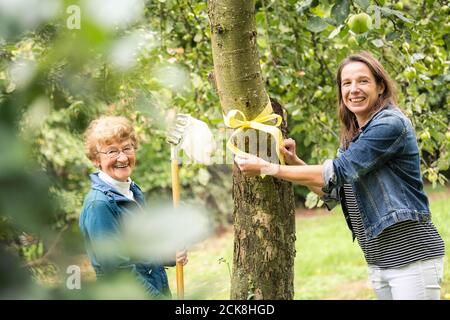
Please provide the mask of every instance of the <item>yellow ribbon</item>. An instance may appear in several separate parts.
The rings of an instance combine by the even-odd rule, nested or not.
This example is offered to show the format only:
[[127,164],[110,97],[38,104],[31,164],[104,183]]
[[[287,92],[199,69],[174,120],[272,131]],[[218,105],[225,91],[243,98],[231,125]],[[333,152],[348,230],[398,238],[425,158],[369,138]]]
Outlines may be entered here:
[[[282,122],[282,117],[279,115],[274,113],[269,99],[269,102],[261,113],[257,117],[252,120],[247,120],[247,119],[243,112],[236,109],[230,110],[227,115],[224,115],[224,121],[226,126],[231,128],[236,129],[227,142],[227,148],[231,150],[235,154],[248,154],[241,150],[232,142],[234,137],[245,129],[251,128],[268,133],[274,137],[276,145],[276,152],[281,164],[285,164],[283,155],[280,151],[280,147],[283,140],[282,131],[278,128]],[[276,120],[276,124],[265,124],[271,121]]]

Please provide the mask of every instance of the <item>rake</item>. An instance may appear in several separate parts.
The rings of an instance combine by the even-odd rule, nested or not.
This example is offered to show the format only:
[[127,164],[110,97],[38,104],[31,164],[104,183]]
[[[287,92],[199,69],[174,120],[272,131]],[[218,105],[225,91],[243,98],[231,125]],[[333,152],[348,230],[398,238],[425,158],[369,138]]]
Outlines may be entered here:
[[[173,203],[174,209],[178,207],[180,199],[179,167],[179,163],[177,157],[181,142],[186,132],[186,128],[189,126],[190,115],[186,114],[177,114],[175,119],[175,123],[173,127],[169,131],[166,138],[167,142],[171,144],[171,167],[172,189]],[[183,266],[181,262],[176,262],[176,274],[177,292],[177,296],[179,300],[184,299],[184,283]]]

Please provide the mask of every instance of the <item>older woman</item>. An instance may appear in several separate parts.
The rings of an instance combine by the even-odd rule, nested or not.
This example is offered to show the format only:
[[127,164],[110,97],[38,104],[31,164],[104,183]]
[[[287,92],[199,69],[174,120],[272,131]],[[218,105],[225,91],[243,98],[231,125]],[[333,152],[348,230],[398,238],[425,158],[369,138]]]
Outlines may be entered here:
[[327,160],[321,165],[307,165],[295,154],[295,142],[291,139],[286,140],[282,151],[286,157],[287,166],[269,163],[252,155],[236,156],[235,161],[245,175],[268,174],[306,186],[323,197],[329,209],[340,202],[348,225],[353,235],[358,241],[368,265],[371,282],[379,299],[439,299],[443,270],[444,243],[432,221],[428,203],[420,173],[420,157],[414,130],[410,121],[396,105],[395,85],[381,64],[368,51],[351,55],[342,61],[337,72],[337,87],[341,124],[341,144],[336,158]]
[[[136,163],[137,136],[129,120],[123,117],[105,116],[92,121],[85,133],[85,153],[99,171],[90,175],[92,187],[85,199],[81,213],[79,225],[85,240],[88,256],[98,278],[114,273],[120,270],[126,270],[136,276],[152,298],[163,299],[171,297],[167,276],[164,267],[165,263],[156,257],[150,257],[152,262],[135,261],[125,253],[118,250],[112,252],[110,248],[120,248],[121,234],[121,229],[124,218],[143,210],[146,205],[142,191],[130,178]],[[187,251],[176,252],[176,261],[187,264]],[[166,263],[172,267],[175,263]]]

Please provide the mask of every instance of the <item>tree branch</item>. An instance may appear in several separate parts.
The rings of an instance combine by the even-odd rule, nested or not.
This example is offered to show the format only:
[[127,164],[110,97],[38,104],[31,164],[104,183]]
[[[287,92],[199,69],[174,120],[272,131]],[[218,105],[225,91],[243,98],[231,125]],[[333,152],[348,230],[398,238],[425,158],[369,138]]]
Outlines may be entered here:
[[59,232],[55,239],[55,240],[45,254],[40,258],[36,260],[28,262],[28,263],[22,265],[22,267],[26,267],[29,268],[39,266],[41,265],[49,262],[49,257],[52,255],[61,239],[63,233],[68,229],[69,225],[65,225]]

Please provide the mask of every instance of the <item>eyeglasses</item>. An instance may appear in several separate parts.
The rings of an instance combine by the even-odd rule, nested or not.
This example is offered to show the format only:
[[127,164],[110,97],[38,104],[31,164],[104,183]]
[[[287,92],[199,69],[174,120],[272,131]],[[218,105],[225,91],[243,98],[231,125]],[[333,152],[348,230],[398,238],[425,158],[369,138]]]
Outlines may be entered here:
[[99,151],[97,151],[97,153],[101,153],[106,155],[107,157],[112,159],[117,158],[118,158],[121,152],[122,152],[126,155],[133,155],[135,154],[135,150],[134,146],[126,146],[122,149],[116,149],[118,148],[111,149],[105,152]]

